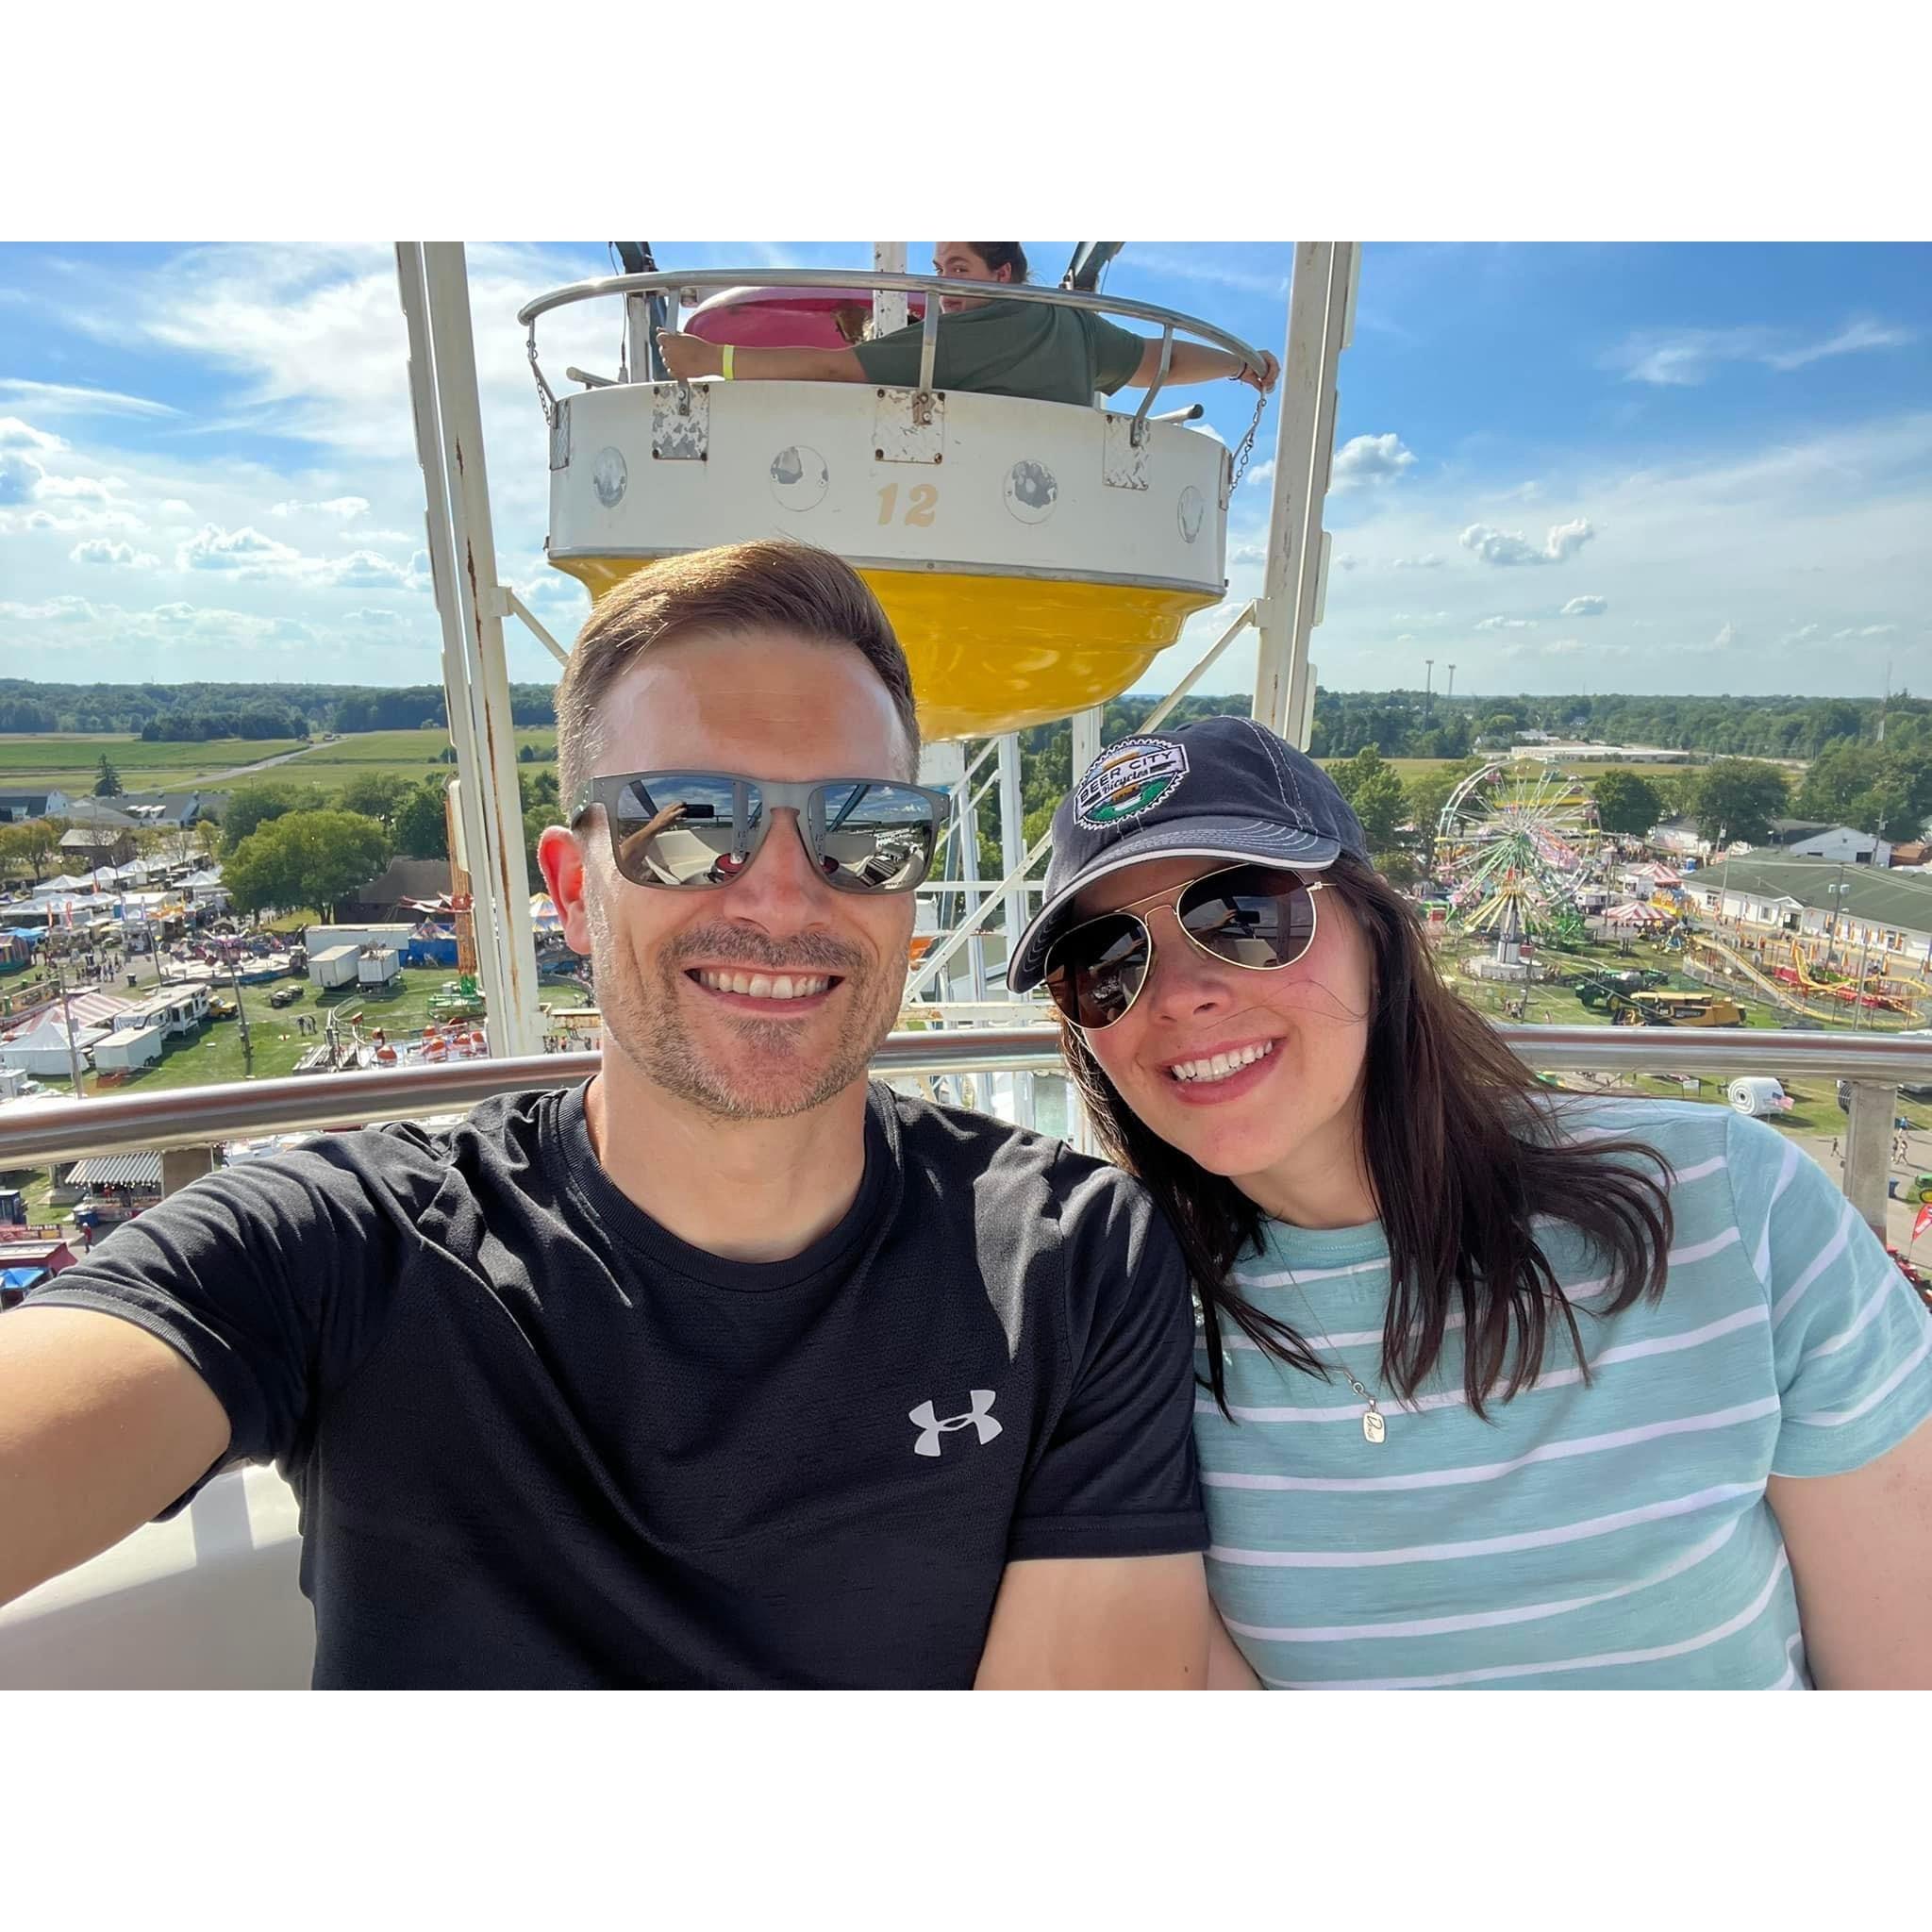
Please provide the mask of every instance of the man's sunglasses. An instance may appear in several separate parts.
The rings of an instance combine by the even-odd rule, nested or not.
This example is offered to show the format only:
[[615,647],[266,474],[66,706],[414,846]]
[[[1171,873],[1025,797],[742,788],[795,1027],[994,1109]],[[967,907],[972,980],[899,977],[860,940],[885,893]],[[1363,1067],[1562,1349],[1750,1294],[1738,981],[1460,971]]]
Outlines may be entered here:
[[762,847],[776,808],[793,810],[801,841],[828,886],[858,894],[905,892],[926,876],[949,802],[944,793],[903,782],[860,778],[790,785],[728,774],[674,770],[600,776],[583,787],[573,803],[569,823],[573,831],[598,806],[606,814],[615,864],[624,877],[641,886],[691,891],[726,887],[742,874]]
[[1316,894],[1322,886],[1294,873],[1262,865],[1245,865],[1209,874],[1177,889],[1168,889],[1070,928],[1050,944],[1044,962],[1044,985],[1060,1013],[1086,1031],[1100,1030],[1125,1017],[1151,975],[1157,947],[1140,909],[1169,905],[1184,936],[1196,949],[1220,962],[1247,970],[1271,971],[1292,963],[1307,953],[1317,930]]

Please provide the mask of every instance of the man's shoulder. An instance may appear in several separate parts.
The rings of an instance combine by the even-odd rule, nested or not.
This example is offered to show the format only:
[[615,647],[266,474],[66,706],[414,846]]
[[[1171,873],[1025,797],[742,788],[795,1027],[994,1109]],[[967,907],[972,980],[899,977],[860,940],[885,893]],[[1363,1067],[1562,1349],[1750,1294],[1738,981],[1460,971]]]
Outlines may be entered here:
[[1112,1163],[1080,1154],[1060,1139],[986,1114],[886,1090],[895,1112],[905,1159],[948,1183],[1000,1196],[1008,1208],[1044,1216],[1063,1229],[1071,1223],[1140,1228],[1156,1211],[1142,1185]]
[[294,1149],[220,1169],[216,1177],[245,1192],[290,1182],[339,1198],[355,1192],[416,1216],[425,1212],[433,1200],[453,1186],[469,1192],[481,1192],[499,1178],[512,1178],[540,1163],[545,1113],[559,1090],[531,1090],[491,1097],[460,1118],[383,1122],[325,1134]]

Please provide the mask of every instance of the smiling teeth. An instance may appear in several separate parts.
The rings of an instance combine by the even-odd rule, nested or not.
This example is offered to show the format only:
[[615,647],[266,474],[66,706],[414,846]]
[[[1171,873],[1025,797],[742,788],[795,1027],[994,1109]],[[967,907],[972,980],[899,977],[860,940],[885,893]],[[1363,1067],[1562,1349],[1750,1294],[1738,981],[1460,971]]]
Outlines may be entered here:
[[1238,1049],[1228,1054],[1218,1054],[1207,1058],[1174,1065],[1167,1070],[1173,1078],[1187,1082],[1212,1082],[1221,1080],[1272,1053],[1274,1042],[1270,1041]]
[[764,999],[785,1000],[809,997],[825,991],[831,983],[828,976],[819,975],[777,976],[701,970],[695,975],[708,990]]

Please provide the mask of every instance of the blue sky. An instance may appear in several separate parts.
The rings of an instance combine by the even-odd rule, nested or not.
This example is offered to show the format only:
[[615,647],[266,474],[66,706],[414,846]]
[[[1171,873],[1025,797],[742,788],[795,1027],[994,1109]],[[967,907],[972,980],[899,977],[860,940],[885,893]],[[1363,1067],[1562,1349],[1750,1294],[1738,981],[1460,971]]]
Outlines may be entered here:
[[[1457,664],[1457,690],[1875,692],[1882,680],[1932,685],[1932,247],[1898,245],[1428,245],[1366,248],[1354,343],[1342,359],[1331,528],[1335,564],[1314,652],[1322,682],[1343,689],[1420,685],[1424,657]],[[391,252],[380,244],[0,246],[0,664],[12,675],[428,682],[440,677]],[[608,269],[604,244],[472,246],[473,294],[501,570],[560,633],[582,616],[582,593],[541,558],[547,480],[541,427],[512,312],[534,291]],[[1108,274],[1107,291],[1185,308],[1280,351],[1290,245],[1132,243]],[[658,243],[664,266],[840,265],[868,259],[867,243]],[[1274,407],[1230,517],[1230,600],[1259,588]],[[558,326],[548,360],[609,363],[608,324]],[[1195,391],[1225,441],[1246,427],[1251,392],[1218,384]],[[1236,648],[1204,688],[1245,689],[1253,652]],[[512,675],[547,678],[552,660],[516,633]],[[1073,244],[1029,242],[1038,277],[1056,280]],[[1158,669],[1175,676],[1191,659],[1187,642]],[[1195,620],[1189,643],[1220,627],[1211,611]]]

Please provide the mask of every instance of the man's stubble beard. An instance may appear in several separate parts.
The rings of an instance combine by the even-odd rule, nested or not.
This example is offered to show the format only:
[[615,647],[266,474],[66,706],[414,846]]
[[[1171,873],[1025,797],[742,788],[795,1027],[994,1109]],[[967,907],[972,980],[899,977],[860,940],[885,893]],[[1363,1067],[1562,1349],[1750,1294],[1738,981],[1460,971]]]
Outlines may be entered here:
[[646,1079],[681,1101],[722,1121],[786,1119],[824,1106],[867,1075],[870,1060],[891,1028],[899,1005],[898,992],[855,948],[819,936],[803,936],[776,950],[735,928],[729,950],[756,964],[760,951],[783,951],[774,964],[838,974],[842,983],[834,994],[843,1014],[836,1037],[819,1058],[800,1056],[795,1023],[749,1019],[724,1012],[720,1016],[742,1048],[750,1068],[721,1068],[701,1047],[683,1008],[684,960],[704,957],[704,929],[683,934],[662,949],[649,976],[634,952],[594,904],[590,908],[596,998],[607,1038]]

